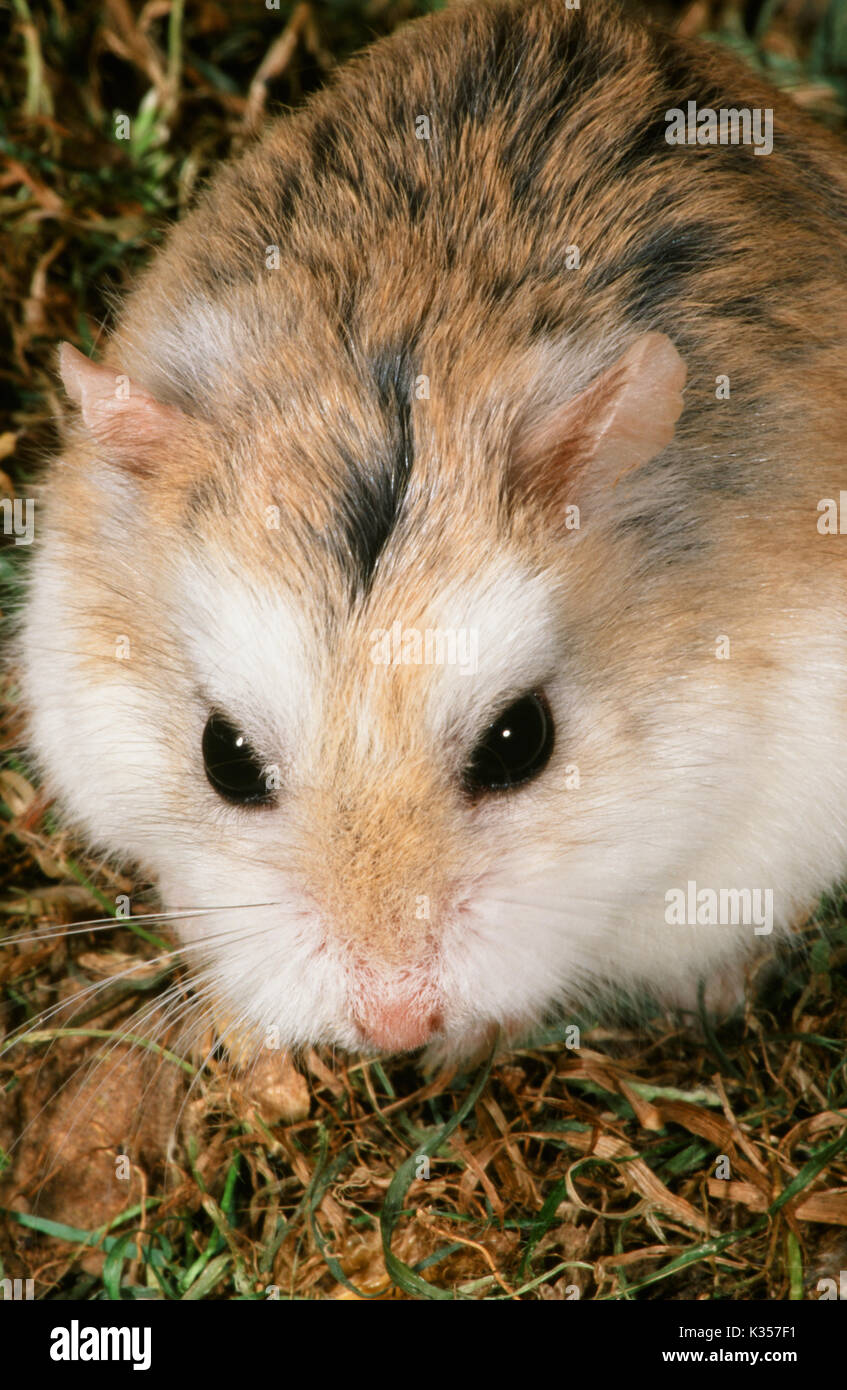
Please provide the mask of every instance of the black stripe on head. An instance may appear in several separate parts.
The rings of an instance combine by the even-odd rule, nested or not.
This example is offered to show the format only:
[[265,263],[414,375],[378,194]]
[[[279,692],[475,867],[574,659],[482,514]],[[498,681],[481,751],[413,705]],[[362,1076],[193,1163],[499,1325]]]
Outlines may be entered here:
[[550,215],[559,192],[540,192],[541,175],[551,168],[551,162],[558,157],[562,178],[567,177],[567,144],[578,141],[581,132],[579,108],[593,90],[609,81],[621,72],[627,61],[626,52],[612,43],[590,42],[579,22],[572,22],[553,35],[542,69],[535,78],[535,90],[524,97],[512,123],[512,135],[504,147],[503,163],[511,178],[513,204],[517,214],[531,219]]
[[665,165],[668,160],[680,158],[678,148],[669,144],[666,138],[669,126],[666,114],[671,98],[661,109],[651,113],[642,119],[641,124],[633,130],[627,142],[622,142],[613,164],[608,170],[608,174],[624,178],[634,178],[643,176],[645,165]]
[[334,182],[346,185],[355,197],[360,197],[369,183],[364,163],[360,153],[361,139],[356,131],[351,129],[343,117],[326,114],[315,120],[309,133],[309,150],[312,173],[315,181],[319,186]]
[[482,124],[491,119],[492,108],[504,101],[514,112],[520,107],[520,87],[513,80],[513,74],[521,59],[522,43],[520,23],[508,8],[492,9],[485,16],[485,29],[472,41],[464,44],[457,50],[450,80],[449,99],[445,101],[440,116],[447,124],[441,133],[449,148],[454,148],[467,124]]
[[414,375],[409,346],[386,346],[371,357],[371,370],[381,417],[376,435],[384,437],[385,443],[380,457],[369,459],[347,457],[346,483],[339,502],[339,535],[334,547],[349,578],[351,593],[364,597],[370,590],[378,562],[401,513],[413,462],[413,434],[411,409]]
[[271,154],[271,166],[273,173],[271,212],[271,224],[265,229],[269,241],[274,244],[280,243],[289,231],[303,204],[304,196],[303,184],[299,173],[286,161],[280,159]]
[[627,306],[633,317],[653,312],[660,304],[681,299],[690,290],[692,281],[708,266],[725,254],[726,239],[721,229],[704,220],[696,219],[682,225],[666,225],[658,228],[637,248],[633,257],[633,267],[636,271],[636,281]]
[[664,303],[682,298],[698,275],[726,253],[726,239],[721,229],[704,219],[693,219],[685,223],[661,222],[653,226],[646,208],[641,231],[617,260],[601,264],[591,271],[586,278],[586,289],[593,294],[619,281],[625,281],[628,289],[627,311],[638,320]]

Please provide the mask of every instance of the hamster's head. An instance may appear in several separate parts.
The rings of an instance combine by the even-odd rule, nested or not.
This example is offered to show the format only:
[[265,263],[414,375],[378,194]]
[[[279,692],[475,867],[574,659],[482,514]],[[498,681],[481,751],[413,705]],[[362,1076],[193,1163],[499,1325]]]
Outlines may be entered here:
[[352,1049],[405,1050],[428,1044],[450,1056],[476,1049],[498,1027],[514,1035],[603,981],[643,971],[643,939],[627,929],[638,897],[670,882],[692,846],[726,830],[717,793],[712,824],[704,822],[698,769],[732,761],[744,732],[723,712],[738,708],[735,668],[715,662],[713,645],[689,627],[704,601],[695,545],[674,548],[641,524],[640,478],[672,442],[686,370],[669,339],[654,333],[622,343],[612,361],[554,364],[550,354],[450,373],[455,393],[388,352],[351,365],[349,380],[316,357],[283,394],[270,386],[234,418],[202,419],[65,346],[62,378],[77,408],[47,492],[47,534],[35,559],[23,640],[23,673],[33,747],[50,790],[93,844],[151,874],[174,921],[202,1002],[233,1035],[290,1046],[330,1043]]

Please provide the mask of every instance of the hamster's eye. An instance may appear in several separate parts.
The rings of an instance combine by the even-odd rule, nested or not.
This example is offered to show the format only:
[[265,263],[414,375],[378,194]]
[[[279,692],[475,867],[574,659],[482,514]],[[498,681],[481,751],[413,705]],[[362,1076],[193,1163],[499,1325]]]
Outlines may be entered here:
[[464,775],[464,784],[469,793],[506,790],[519,786],[535,777],[547,765],[553,749],[554,731],[552,716],[546,700],[541,694],[531,693],[512,704],[489,728],[475,749]]
[[267,803],[274,799],[268,788],[265,768],[244,735],[221,714],[213,713],[207,720],[202,739],[202,751],[207,778],[214,789],[224,799],[234,804]]

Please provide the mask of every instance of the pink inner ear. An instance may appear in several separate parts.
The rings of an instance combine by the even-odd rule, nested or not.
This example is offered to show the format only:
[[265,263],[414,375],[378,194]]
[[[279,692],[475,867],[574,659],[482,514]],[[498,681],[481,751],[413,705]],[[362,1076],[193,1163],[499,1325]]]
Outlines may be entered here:
[[63,343],[60,352],[60,370],[68,397],[79,406],[85,425],[114,460],[131,468],[148,467],[152,457],[165,447],[185,421],[185,416],[176,408],[162,404],[110,368],[93,362],[69,344]]
[[654,458],[673,439],[674,427],[684,405],[681,393],[686,377],[686,366],[669,337],[652,331],[638,338],[624,354],[577,396],[527,424],[515,444],[516,474],[525,474],[535,489],[559,494],[580,473],[603,486],[614,486],[621,476]]
[[672,441],[676,422],[683,409],[682,389],[686,378],[685,364],[669,338],[659,333],[647,333],[638,339],[611,370],[621,374],[619,387],[612,390],[609,404],[595,435],[594,455],[603,462],[604,469],[617,468],[614,483],[624,473],[649,461]]

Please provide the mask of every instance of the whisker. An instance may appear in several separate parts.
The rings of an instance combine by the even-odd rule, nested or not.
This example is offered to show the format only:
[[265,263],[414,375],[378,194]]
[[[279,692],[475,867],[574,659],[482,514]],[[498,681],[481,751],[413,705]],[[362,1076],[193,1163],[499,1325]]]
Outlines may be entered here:
[[[33,1021],[9,1034],[0,1046],[1,1057],[14,1045],[25,1041],[31,1033],[41,1030],[52,1017],[66,1009],[71,1002],[83,1006],[86,1001],[91,1001],[98,991],[106,989],[135,974],[139,969],[165,963],[194,952],[199,954],[209,950],[211,944],[218,946],[242,942],[253,937],[259,938],[267,931],[272,929],[272,924],[266,924],[259,928],[245,929],[239,926],[234,928],[220,927],[210,936],[199,942],[180,943],[171,949],[153,957],[140,957],[125,968],[108,976],[105,980],[95,982],[83,988],[73,1001],[62,1000],[40,1012]],[[194,972],[193,981],[202,981],[202,973]]]
[[284,906],[282,899],[262,902],[227,905],[194,909],[184,909],[132,915],[128,917],[113,917],[92,919],[25,936],[12,932],[0,938],[0,945],[27,944],[93,931],[103,931],[123,926],[131,928],[135,924],[155,923],[159,924],[233,911],[249,910],[262,907]]

